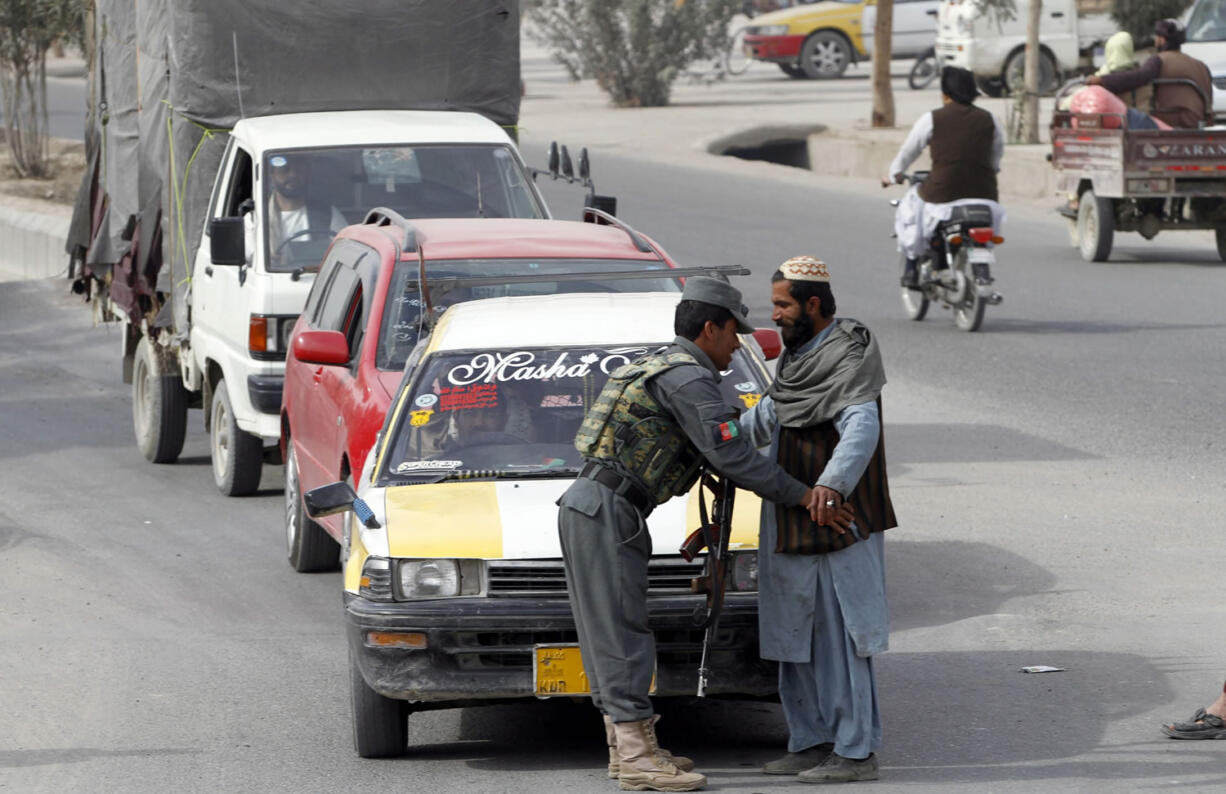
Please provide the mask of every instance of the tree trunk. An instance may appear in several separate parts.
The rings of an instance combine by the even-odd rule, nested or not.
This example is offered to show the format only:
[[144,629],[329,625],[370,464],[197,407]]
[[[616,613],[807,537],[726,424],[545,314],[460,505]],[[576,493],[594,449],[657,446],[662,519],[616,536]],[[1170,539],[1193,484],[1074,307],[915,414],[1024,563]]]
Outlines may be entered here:
[[1042,0],[1031,0],[1027,25],[1027,39],[1024,63],[1025,74],[1024,79],[1025,93],[1022,111],[1023,116],[1022,143],[1039,143],[1038,117],[1039,113],[1040,63],[1039,34],[1042,6]]
[[890,70],[892,54],[892,34],[893,0],[878,0],[874,30],[873,58],[873,89],[871,127],[893,127],[895,123],[895,106],[890,77]]

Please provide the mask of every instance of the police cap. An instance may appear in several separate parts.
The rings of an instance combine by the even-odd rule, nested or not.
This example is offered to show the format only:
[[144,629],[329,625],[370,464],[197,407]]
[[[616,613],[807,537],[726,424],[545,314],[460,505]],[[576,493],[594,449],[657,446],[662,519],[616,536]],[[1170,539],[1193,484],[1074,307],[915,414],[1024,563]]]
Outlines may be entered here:
[[682,300],[691,300],[722,307],[728,309],[736,321],[738,332],[744,334],[754,333],[755,328],[747,323],[748,309],[742,300],[741,292],[730,284],[715,278],[699,276],[692,276],[687,279],[682,295]]

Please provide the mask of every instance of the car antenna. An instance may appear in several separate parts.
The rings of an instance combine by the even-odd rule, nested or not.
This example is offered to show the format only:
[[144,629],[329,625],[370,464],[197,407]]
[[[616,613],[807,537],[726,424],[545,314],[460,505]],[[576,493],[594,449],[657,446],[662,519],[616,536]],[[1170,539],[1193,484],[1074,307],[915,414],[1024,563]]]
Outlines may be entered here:
[[236,30],[232,30],[232,44],[234,59],[234,68],[236,89],[240,119],[245,119],[245,113],[243,104],[241,84],[239,73],[239,62]]

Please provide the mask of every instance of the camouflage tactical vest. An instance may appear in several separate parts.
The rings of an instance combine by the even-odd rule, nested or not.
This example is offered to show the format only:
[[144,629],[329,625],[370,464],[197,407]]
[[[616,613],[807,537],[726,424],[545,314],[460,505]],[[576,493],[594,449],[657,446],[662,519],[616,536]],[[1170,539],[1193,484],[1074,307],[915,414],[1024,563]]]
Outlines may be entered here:
[[703,458],[681,428],[646,389],[646,382],[652,377],[678,365],[698,363],[691,355],[682,352],[646,356],[614,370],[599,396],[587,412],[574,441],[575,448],[585,457],[601,460],[615,461],[644,483],[657,505],[675,496],[687,493],[697,478]]

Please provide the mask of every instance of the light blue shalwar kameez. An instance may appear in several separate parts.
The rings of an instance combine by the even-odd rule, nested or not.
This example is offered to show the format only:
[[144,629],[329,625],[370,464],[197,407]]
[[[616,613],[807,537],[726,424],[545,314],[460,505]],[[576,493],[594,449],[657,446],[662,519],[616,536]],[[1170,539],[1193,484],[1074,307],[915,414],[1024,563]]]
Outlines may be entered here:
[[[888,621],[884,574],[883,534],[878,532],[840,551],[818,555],[775,554],[777,524],[774,503],[763,501],[760,527],[759,590],[760,651],[763,658],[780,661],[779,692],[790,735],[788,750],[795,753],[819,744],[832,743],[837,754],[849,758],[865,758],[880,747],[881,728],[872,656],[888,648]],[[841,437],[817,484],[832,488],[846,497],[860,480],[876,448],[881,428],[876,402],[843,407],[832,420]],[[742,427],[757,447],[769,446],[769,459],[777,461],[779,436],[774,401],[767,395],[744,416]],[[795,352],[799,356],[821,344],[831,332],[832,324]]]

